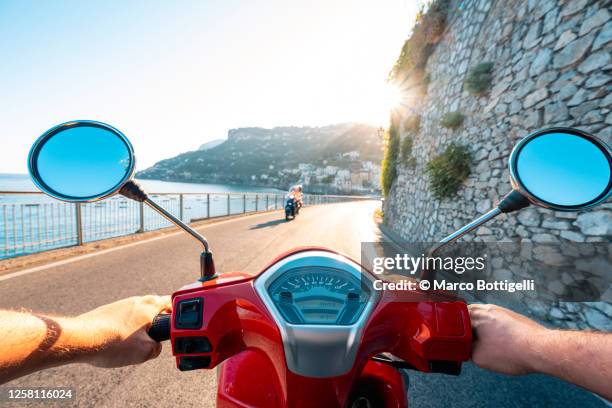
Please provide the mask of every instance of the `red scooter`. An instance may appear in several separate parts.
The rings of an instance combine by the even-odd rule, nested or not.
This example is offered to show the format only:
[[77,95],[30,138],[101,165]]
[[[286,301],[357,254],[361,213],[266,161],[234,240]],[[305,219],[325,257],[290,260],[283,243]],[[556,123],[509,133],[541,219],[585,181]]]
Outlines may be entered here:
[[[179,370],[208,369],[220,366],[217,405],[221,407],[251,406],[264,407],[305,406],[330,407],[405,407],[407,403],[406,385],[400,368],[408,367],[427,372],[459,373],[461,364],[470,357],[472,336],[466,304],[449,297],[439,301],[419,300],[419,294],[411,293],[415,301],[409,303],[405,293],[377,292],[363,285],[362,266],[347,257],[325,248],[299,248],[279,256],[256,276],[239,273],[228,273],[212,279],[186,286],[173,294],[173,315],[160,317],[150,329],[150,335],[159,341],[170,336]],[[391,353],[393,358],[383,357],[380,353]]]
[[[415,290],[376,290],[373,283],[379,278],[355,261],[330,249],[314,247],[299,248],[281,255],[255,276],[239,272],[217,275],[208,240],[158,205],[132,180],[135,164],[132,146],[121,132],[101,122],[76,121],[62,124],[43,134],[32,147],[29,158],[30,173],[37,186],[52,197],[71,202],[92,202],[117,193],[147,204],[196,238],[202,245],[200,279],[172,294],[173,313],[156,317],[148,332],[157,341],[170,340],[178,369],[184,371],[219,367],[217,405],[221,407],[407,407],[405,369],[459,375],[462,363],[471,357],[472,331],[466,304],[450,293]],[[443,240],[431,250],[430,254],[501,213],[506,213],[534,204],[562,211],[574,211],[603,202],[610,194],[612,161],[608,147],[592,136],[578,130],[555,128],[530,134],[515,147],[510,159],[513,191],[501,200],[497,207]],[[423,276],[433,279],[433,271],[428,271]]]

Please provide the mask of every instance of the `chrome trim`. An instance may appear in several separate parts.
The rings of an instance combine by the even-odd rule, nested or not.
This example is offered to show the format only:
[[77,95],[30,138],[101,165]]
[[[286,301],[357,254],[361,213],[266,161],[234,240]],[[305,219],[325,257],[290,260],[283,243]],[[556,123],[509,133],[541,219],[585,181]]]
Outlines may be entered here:
[[180,227],[188,233],[202,244],[205,252],[209,252],[209,244],[205,237],[197,232],[197,231],[169,212],[149,198],[147,197],[144,201],[147,205],[174,224]]
[[[28,171],[31,179],[37,188],[46,194],[54,198],[62,201],[76,203],[93,202],[102,200],[116,194],[127,181],[131,180],[135,172],[136,164],[136,159],[133,147],[127,137],[117,129],[107,124],[101,122],[89,120],[75,120],[60,124],[50,129],[44,133],[35,141],[28,154]],[[39,150],[49,138],[63,130],[69,128],[82,126],[91,126],[105,129],[120,137],[127,147],[130,155],[130,167],[126,174],[116,186],[99,195],[92,196],[85,198],[70,198],[64,195],[60,195],[40,181],[33,161],[36,154]]]
[[562,206],[547,202],[536,197],[530,193],[522,183],[516,171],[516,162],[520,151],[526,143],[535,138],[544,135],[552,133],[567,133],[582,137],[590,141],[600,148],[605,155],[612,169],[612,157],[610,153],[610,149],[607,144],[596,137],[584,131],[572,128],[562,127],[555,127],[541,130],[530,134],[523,138],[519,142],[513,149],[509,157],[509,168],[511,181],[513,188],[524,196],[532,203],[541,207],[562,211],[577,211],[592,207],[604,201],[612,195],[612,170],[607,189],[608,191],[603,193],[598,197],[591,201],[583,205],[567,206]]
[[[361,343],[364,328],[379,298],[379,293],[373,289],[373,277],[366,272],[362,273],[362,269],[360,265],[340,255],[320,250],[312,250],[297,253],[289,256],[276,263],[256,278],[254,285],[256,291],[273,317],[281,333],[287,367],[293,373],[307,377],[324,378],[342,375],[350,371],[354,364],[357,352]],[[293,268],[307,266],[321,266],[341,269],[351,274],[361,281],[365,277],[369,280],[371,289],[370,297],[359,319],[352,325],[343,326],[337,325],[297,325],[286,322],[277,309],[267,290],[274,279]]]
[[491,220],[501,214],[499,207],[496,207],[472,221],[441,240],[430,248],[428,251],[428,255],[431,256],[440,249],[448,244],[456,241],[460,238],[466,234]]

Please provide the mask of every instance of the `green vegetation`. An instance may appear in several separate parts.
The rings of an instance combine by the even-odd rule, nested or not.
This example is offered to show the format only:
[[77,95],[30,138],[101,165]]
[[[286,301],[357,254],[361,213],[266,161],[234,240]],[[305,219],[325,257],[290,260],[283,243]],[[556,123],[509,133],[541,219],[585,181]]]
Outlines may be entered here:
[[401,143],[401,157],[402,163],[410,168],[414,168],[416,165],[416,158],[412,155],[413,143],[413,138],[406,136]]
[[447,128],[454,129],[458,128],[463,123],[464,119],[464,115],[458,111],[451,112],[445,113],[442,117],[441,122],[440,122],[442,126]]
[[413,115],[406,117],[406,118],[403,123],[404,129],[406,131],[411,133],[415,133],[419,132],[421,119],[420,115]]
[[430,187],[435,198],[440,199],[449,198],[455,195],[464,181],[470,173],[471,155],[467,147],[456,143],[451,143],[442,154],[435,156],[425,167],[430,179]]
[[429,5],[426,12],[423,7],[418,14],[411,36],[405,42],[402,48],[400,55],[393,68],[390,74],[391,79],[404,82],[408,79],[413,85],[426,84],[424,71],[427,61],[433,50],[435,44],[439,42],[446,26],[446,21],[450,0],[433,0]]
[[492,74],[494,63],[492,62],[483,62],[471,68],[468,73],[466,79],[465,86],[468,91],[469,92],[476,95],[481,95],[486,93],[490,89],[492,81]]
[[[427,91],[427,87],[431,79],[429,74],[425,72],[427,61],[435,46],[440,40],[446,27],[446,23],[450,0],[432,0],[426,8],[422,7],[417,16],[411,35],[404,43],[399,57],[389,75],[389,80],[397,84],[401,83],[403,91],[408,91],[414,88],[424,97]],[[412,153],[412,138],[407,137],[402,143],[401,150],[400,145],[399,126],[396,122],[397,118],[392,114],[390,127],[386,137],[381,179],[383,194],[387,196],[397,176],[397,167],[400,154],[402,163],[413,168],[416,164],[416,160]],[[420,115],[407,117],[403,124],[405,131],[412,133],[418,133],[420,126]]]
[[397,176],[397,163],[400,150],[400,139],[398,127],[398,121],[396,116],[392,115],[390,126],[388,131],[385,136],[385,141],[384,156],[382,162],[381,182],[383,193],[386,197],[387,196]]

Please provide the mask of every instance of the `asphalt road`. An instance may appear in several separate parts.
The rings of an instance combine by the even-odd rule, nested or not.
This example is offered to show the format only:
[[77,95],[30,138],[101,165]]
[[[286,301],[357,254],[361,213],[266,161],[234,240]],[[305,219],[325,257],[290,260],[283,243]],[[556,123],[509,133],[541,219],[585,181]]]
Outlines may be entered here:
[[[0,308],[25,308],[52,314],[75,315],[104,304],[130,296],[146,294],[166,294],[198,278],[200,246],[186,234],[156,240],[6,280],[0,282]],[[302,245],[324,245],[360,259],[360,242],[381,239],[372,218],[377,202],[355,202],[305,208],[295,221],[285,222],[280,212],[261,214],[206,225],[200,229],[209,239],[219,271],[244,271],[254,273],[283,251]],[[148,407],[214,407],[216,392],[216,372],[204,370],[181,373],[176,368],[168,346],[159,358],[142,365],[110,370],[100,369],[81,364],[61,367],[33,374],[4,385],[14,387],[72,387],[76,392],[75,400],[61,406]],[[488,373],[467,363],[461,376],[456,377],[434,374],[410,373],[410,406],[415,407],[515,407],[519,406],[604,407],[603,403],[592,395],[566,383],[544,376],[510,377]]]

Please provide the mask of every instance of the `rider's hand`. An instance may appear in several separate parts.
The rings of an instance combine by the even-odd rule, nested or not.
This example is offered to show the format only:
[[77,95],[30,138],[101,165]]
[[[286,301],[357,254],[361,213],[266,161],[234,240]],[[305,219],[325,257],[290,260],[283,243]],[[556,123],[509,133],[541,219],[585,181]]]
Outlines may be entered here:
[[499,306],[488,304],[468,304],[472,326],[476,332],[476,339],[473,345],[472,360],[477,366],[497,372],[512,375],[526,374],[537,370],[533,366],[533,357],[529,352],[533,349],[531,342],[549,330],[526,317]]
[[82,325],[90,328],[93,334],[92,339],[95,351],[84,358],[84,362],[100,367],[117,367],[141,363],[158,356],[161,351],[161,344],[154,341],[147,335],[147,330],[157,314],[171,311],[171,301],[169,296],[143,296],[141,297],[133,297],[103,306],[81,315],[76,318]]

